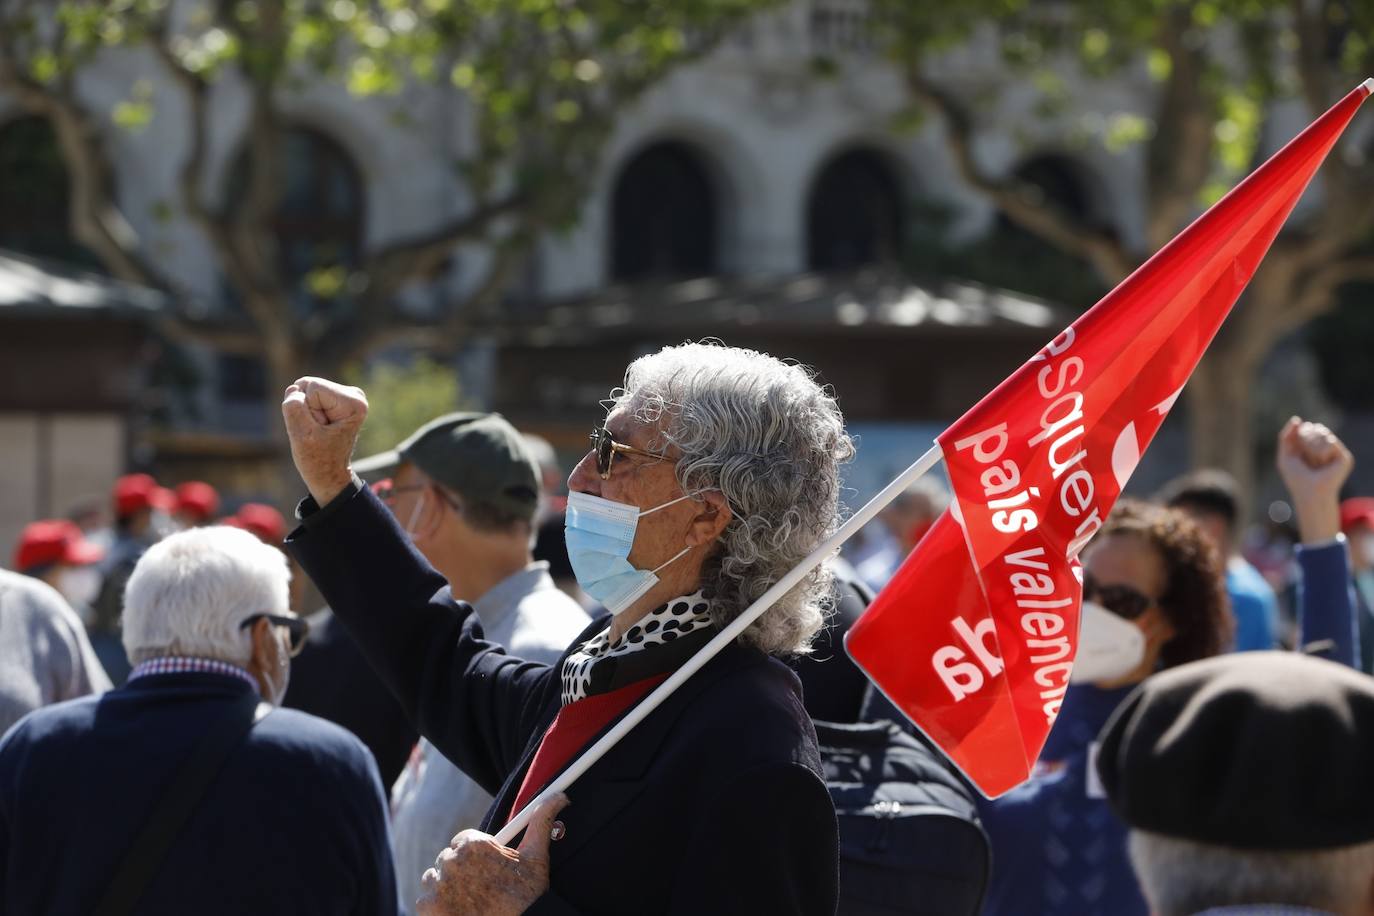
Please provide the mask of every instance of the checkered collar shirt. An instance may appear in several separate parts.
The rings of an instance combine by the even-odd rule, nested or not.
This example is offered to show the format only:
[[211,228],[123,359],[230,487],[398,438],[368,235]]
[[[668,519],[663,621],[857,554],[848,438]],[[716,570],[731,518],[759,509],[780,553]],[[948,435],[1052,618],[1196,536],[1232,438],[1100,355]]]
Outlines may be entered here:
[[146,660],[134,667],[126,681],[130,683],[141,677],[165,674],[196,673],[209,673],[237,677],[249,684],[256,692],[260,692],[257,680],[249,671],[237,665],[216,659],[197,657],[163,656]]

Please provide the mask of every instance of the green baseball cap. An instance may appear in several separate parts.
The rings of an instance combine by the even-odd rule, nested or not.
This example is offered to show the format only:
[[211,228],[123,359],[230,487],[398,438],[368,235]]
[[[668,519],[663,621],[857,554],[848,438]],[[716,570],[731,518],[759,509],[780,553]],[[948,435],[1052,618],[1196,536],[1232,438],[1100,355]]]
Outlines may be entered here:
[[423,425],[394,449],[353,462],[353,470],[366,479],[375,480],[391,476],[403,461],[412,463],[439,485],[463,495],[479,496],[485,501],[516,515],[532,517],[537,509],[540,491],[539,470],[518,432],[498,413],[459,412],[442,416]]

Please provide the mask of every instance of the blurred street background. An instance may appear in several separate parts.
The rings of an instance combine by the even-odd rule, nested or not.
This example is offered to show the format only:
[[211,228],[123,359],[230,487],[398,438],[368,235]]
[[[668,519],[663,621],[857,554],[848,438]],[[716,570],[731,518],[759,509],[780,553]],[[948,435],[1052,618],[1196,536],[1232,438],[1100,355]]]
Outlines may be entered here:
[[[853,509],[930,444],[930,439],[1328,105],[1373,71],[1374,5],[1364,2],[1155,3],[995,0],[923,5],[905,0],[599,0],[359,0],[3,2],[0,11],[0,464],[0,543],[14,544],[27,521],[67,516],[91,532],[110,522],[110,486],[122,473],[149,472],[165,485],[203,479],[220,491],[225,515],[251,501],[288,512],[300,490],[285,456],[278,406],[283,386],[304,373],[343,378],[367,388],[376,406],[364,449],[388,448],[429,417],[461,407],[495,410],[551,443],[564,473],[582,452],[601,399],[630,358],[682,340],[712,337],[812,364],[834,389],[860,446],[844,499]],[[1131,484],[1144,495],[1189,467],[1224,467],[1240,481],[1255,544],[1264,545],[1290,517],[1271,464],[1275,430],[1291,413],[1328,422],[1358,455],[1374,446],[1374,316],[1366,303],[1374,282],[1374,128],[1363,118],[1333,155],[1265,262]],[[1356,466],[1350,492],[1374,492],[1374,462]]]

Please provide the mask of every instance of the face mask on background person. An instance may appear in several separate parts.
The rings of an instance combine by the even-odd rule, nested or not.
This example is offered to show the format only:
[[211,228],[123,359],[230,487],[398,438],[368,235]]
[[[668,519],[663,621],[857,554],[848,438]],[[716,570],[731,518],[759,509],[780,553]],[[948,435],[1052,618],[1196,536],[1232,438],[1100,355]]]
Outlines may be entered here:
[[84,622],[90,623],[86,618],[90,613],[90,607],[97,598],[102,582],[100,573],[95,566],[72,566],[61,570],[56,577],[56,585],[57,589],[78,614],[82,616]]
[[1364,535],[1359,540],[1358,549],[1365,565],[1374,567],[1374,535]]
[[281,706],[289,683],[291,654],[289,637],[284,638],[277,627],[272,627],[273,638],[277,645],[276,659],[272,671],[263,671],[263,677],[269,689],[269,695],[262,698],[274,706]]
[[1088,683],[1116,680],[1130,673],[1140,665],[1145,655],[1145,635],[1138,626],[1094,602],[1084,601],[1082,605],[1079,645],[1069,679],[1073,683]]
[[639,518],[690,498],[686,495],[642,511],[636,506],[586,494],[574,492],[569,494],[565,519],[565,535],[568,556],[578,584],[584,592],[601,603],[613,616],[623,612],[658,583],[658,572],[687,553],[692,547],[687,547],[652,571],[639,570],[627,560],[632,548]]

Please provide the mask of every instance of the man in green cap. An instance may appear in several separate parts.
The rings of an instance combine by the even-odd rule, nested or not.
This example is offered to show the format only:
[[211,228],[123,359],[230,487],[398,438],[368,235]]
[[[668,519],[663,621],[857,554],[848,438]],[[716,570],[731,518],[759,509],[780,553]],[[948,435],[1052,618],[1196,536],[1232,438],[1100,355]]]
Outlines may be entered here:
[[[453,597],[472,604],[488,640],[499,643],[519,657],[552,664],[590,621],[584,610],[553,583],[546,562],[533,561],[532,550],[541,491],[539,467],[520,434],[499,414],[453,413],[427,423],[391,451],[353,462],[357,473],[370,481],[422,555],[448,580]],[[393,837],[402,899],[412,901],[421,894],[420,876],[457,832],[478,825],[493,799],[423,738],[393,787]]]

